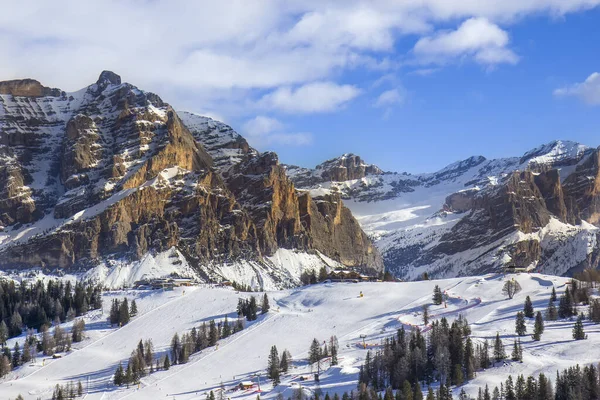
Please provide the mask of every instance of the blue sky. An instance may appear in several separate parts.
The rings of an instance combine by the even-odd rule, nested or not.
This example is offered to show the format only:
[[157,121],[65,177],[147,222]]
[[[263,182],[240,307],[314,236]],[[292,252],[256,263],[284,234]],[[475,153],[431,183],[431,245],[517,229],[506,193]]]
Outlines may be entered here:
[[154,91],[177,108],[209,115],[229,123],[260,150],[276,150],[282,162],[310,166],[346,152],[353,152],[389,171],[429,172],[474,154],[491,158],[520,155],[527,150],[555,139],[570,139],[594,146],[600,145],[600,43],[600,0],[442,0],[252,1],[105,1],[102,8],[91,3],[62,0],[14,5],[0,0],[4,12],[0,16],[0,79],[31,77],[71,92],[92,83],[102,69],[111,69],[142,89]]

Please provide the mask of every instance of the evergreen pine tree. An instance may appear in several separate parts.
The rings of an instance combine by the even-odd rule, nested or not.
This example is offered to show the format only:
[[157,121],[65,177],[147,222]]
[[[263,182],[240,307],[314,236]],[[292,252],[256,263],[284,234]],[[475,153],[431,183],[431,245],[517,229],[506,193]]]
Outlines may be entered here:
[[263,299],[261,307],[261,314],[266,314],[269,310],[270,309],[269,300],[267,294],[265,293],[263,297]]
[[119,364],[115,373],[113,383],[117,386],[121,386],[124,382],[124,373],[123,368],[121,364]]
[[573,338],[576,340],[582,340],[587,339],[587,336],[584,331],[583,320],[583,314],[580,314],[573,328]]
[[9,333],[8,328],[4,320],[1,320],[0,323],[0,346],[2,346],[6,345],[6,343],[9,337]]
[[137,306],[135,299],[133,299],[131,305],[129,315],[131,317],[135,317],[137,314],[138,313]]
[[125,299],[120,303],[119,311],[118,316],[119,314],[119,325],[122,326],[126,325],[129,322],[130,318],[128,302],[127,298],[123,298]]
[[336,336],[334,335],[335,336],[331,336],[330,340],[331,360],[331,365],[333,366],[338,364],[338,341]]
[[573,308],[573,299],[570,291],[568,286],[564,293],[561,297],[559,301],[558,316],[561,318],[568,318],[574,315]]
[[208,345],[211,346],[217,345],[216,344],[219,338],[218,330],[216,324],[214,320],[211,320],[209,324]]
[[494,344],[494,357],[496,362],[506,359],[506,355],[505,351],[504,346],[501,339],[500,338],[499,333],[497,333]]
[[544,331],[544,322],[542,317],[541,312],[538,311],[536,315],[534,328],[534,332],[531,338],[535,341],[539,341]]
[[513,349],[511,355],[511,359],[514,361],[518,361],[519,359],[519,350],[518,345],[516,339],[514,340]]
[[422,311],[423,325],[428,325],[429,321],[429,316],[428,305],[426,304],[425,303],[422,307]]
[[557,296],[556,291],[554,286],[553,285],[551,294],[550,298],[550,302],[551,301],[553,302],[557,300]]
[[420,386],[418,382],[419,381],[415,381],[412,391],[413,393],[413,400],[423,400],[423,394]]
[[525,317],[529,318],[533,318],[534,316],[534,310],[533,305],[531,301],[530,296],[527,296],[525,301],[524,306],[523,312]]
[[170,362],[172,361],[173,365],[178,364],[179,362],[179,358],[181,347],[181,342],[178,334],[176,333],[175,333],[171,341],[171,358]]
[[221,333],[222,338],[226,338],[230,336],[231,334],[231,326],[228,320],[227,315],[223,323],[222,334]]
[[439,286],[437,285],[435,285],[432,299],[434,304],[437,305],[441,305],[443,302],[443,294]]
[[317,362],[321,359],[321,349],[318,341],[315,337],[311,343],[311,345],[309,351],[309,364],[313,364]]
[[551,321],[555,321],[558,317],[558,312],[555,305],[554,306],[554,301],[550,297],[549,302],[546,311],[546,320]]
[[429,385],[426,400],[436,400],[436,397],[434,392],[432,388]]
[[285,350],[282,352],[281,359],[279,364],[279,368],[281,372],[282,373],[287,373],[289,368],[288,352],[289,351]]
[[413,393],[411,385],[409,381],[407,380],[405,380],[402,387],[402,396],[403,400],[414,400],[413,397]]
[[163,367],[164,370],[169,370],[171,364],[170,361],[168,354],[166,354],[164,358]]
[[274,387],[280,383],[280,361],[278,351],[274,344],[271,348],[270,353],[268,359],[267,374],[269,378],[273,380]]
[[516,334],[520,336],[524,336],[527,332],[527,328],[525,322],[525,316],[524,312],[517,312],[516,317],[515,326],[515,330]]

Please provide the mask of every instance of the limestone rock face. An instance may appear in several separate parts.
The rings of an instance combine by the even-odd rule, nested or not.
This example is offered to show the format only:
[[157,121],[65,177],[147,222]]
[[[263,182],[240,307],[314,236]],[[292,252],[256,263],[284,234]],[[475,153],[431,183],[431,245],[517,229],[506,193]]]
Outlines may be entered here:
[[282,248],[321,253],[352,268],[378,273],[384,268],[379,254],[339,197],[314,201],[306,194],[298,192],[274,153],[259,153],[228,126],[194,114],[182,113],[183,118],[156,95],[122,82],[117,74],[104,70],[96,83],[78,92],[53,97],[39,87],[0,83],[6,95],[0,95],[0,202],[0,224],[10,238],[0,243],[0,268],[44,267],[50,269],[86,269],[108,259],[139,259],[149,253],[176,247],[193,267],[243,260],[260,261]]
[[343,181],[363,178],[368,174],[378,175],[384,173],[377,166],[365,164],[363,160],[359,156],[352,154],[346,154],[338,158],[326,162],[317,167],[317,169],[322,169],[322,176],[325,181]]
[[19,80],[13,80],[0,82],[0,94],[6,94],[15,96],[34,97],[42,97],[46,96],[59,97],[64,93],[58,89],[54,89],[43,86],[39,81],[31,79],[23,79]]

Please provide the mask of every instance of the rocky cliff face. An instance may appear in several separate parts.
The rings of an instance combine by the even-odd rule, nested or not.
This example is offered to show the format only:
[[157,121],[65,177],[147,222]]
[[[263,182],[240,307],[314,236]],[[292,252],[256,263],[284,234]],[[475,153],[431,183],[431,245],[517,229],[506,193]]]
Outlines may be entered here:
[[319,170],[288,168],[289,176],[301,187],[315,193],[339,193],[345,198],[365,230],[374,238],[389,270],[402,277],[414,278],[425,272],[438,277],[477,274],[500,270],[503,266],[517,265],[555,274],[566,274],[585,267],[598,267],[600,247],[599,191],[599,150],[569,142],[556,141],[532,150],[519,157],[495,160],[488,160],[479,156],[455,163],[435,173],[425,174],[387,173],[367,176],[358,183],[350,180],[334,181],[326,184],[313,178],[322,176]]
[[[86,269],[110,260],[136,260],[148,253],[177,248],[190,264],[205,275],[215,277],[206,266],[249,259],[259,264],[282,248],[323,254],[347,266],[379,273],[383,267],[380,256],[349,211],[338,201],[334,202],[341,216],[333,223],[314,206],[302,212],[307,194],[299,194],[273,153],[258,154],[245,140],[226,125],[189,113],[179,114],[157,96],[122,82],[118,75],[105,70],[95,84],[76,92],[67,94],[50,90],[31,80],[0,83],[0,197],[0,268],[43,267],[49,269]],[[302,224],[308,212],[322,217],[310,227]]]

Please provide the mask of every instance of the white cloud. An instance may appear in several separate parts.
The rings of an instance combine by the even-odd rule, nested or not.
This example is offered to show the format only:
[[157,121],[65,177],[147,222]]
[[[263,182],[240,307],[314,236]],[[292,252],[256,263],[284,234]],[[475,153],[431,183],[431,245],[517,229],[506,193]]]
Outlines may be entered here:
[[294,113],[314,113],[335,111],[348,102],[356,97],[360,94],[360,89],[351,85],[341,85],[331,82],[314,82],[296,88],[286,87],[282,87],[274,91],[263,96],[259,102],[259,106],[269,109],[274,109]]
[[583,82],[574,84],[561,88],[555,90],[554,93],[557,96],[574,96],[586,103],[592,105],[600,105],[600,73],[594,72]]
[[485,18],[471,18],[463,22],[455,31],[443,31],[431,36],[424,37],[418,40],[414,47],[415,54],[423,63],[437,63],[441,64],[465,56],[471,56],[479,63],[489,65],[504,63],[514,64],[518,62],[518,56],[507,47],[509,40],[508,33]]
[[[217,1],[157,0],[105,0],[101,7],[90,1],[54,0],[50,2],[2,2],[0,46],[0,79],[32,77],[65,90],[76,90],[93,82],[101,70],[110,69],[122,75],[124,79],[145,89],[169,94],[168,102],[184,103],[187,109],[194,103],[222,112],[244,113],[247,98],[252,102],[265,91],[292,95],[296,91],[288,88],[341,79],[335,84],[343,88],[343,73],[357,69],[377,70],[383,73],[396,67],[406,55],[397,53],[397,41],[404,36],[421,38],[420,55],[444,61],[467,56],[482,64],[515,63],[518,58],[508,47],[508,36],[497,24],[506,25],[532,14],[558,16],[595,7],[600,0],[515,0],[493,1],[471,0],[299,0]],[[438,25],[466,21],[461,30],[431,35]],[[488,21],[478,35],[460,35],[473,21]],[[460,40],[458,47],[445,38],[446,34]]]
[[405,99],[404,91],[398,88],[383,91],[378,97],[374,104],[375,107],[389,107],[395,105],[402,104]]
[[259,116],[247,121],[244,125],[244,130],[247,134],[247,135],[256,137],[260,136],[264,136],[280,130],[284,127],[282,123],[276,119],[264,116]]
[[313,138],[311,133],[291,133],[287,132],[283,123],[276,119],[264,116],[258,116],[247,121],[242,128],[246,139],[254,146],[260,149],[264,149],[267,146],[274,144],[296,146],[303,146],[312,144]]

